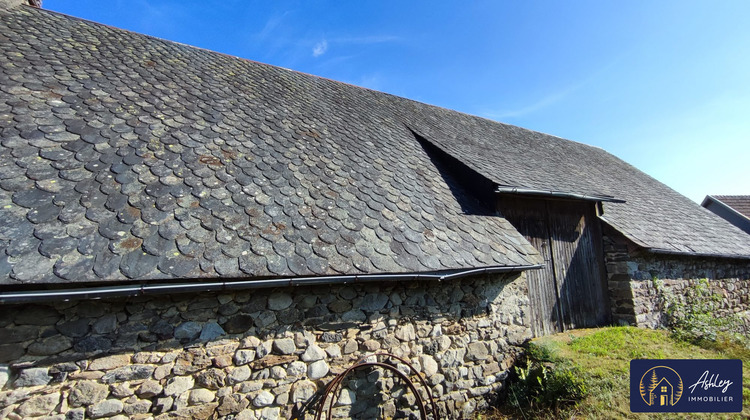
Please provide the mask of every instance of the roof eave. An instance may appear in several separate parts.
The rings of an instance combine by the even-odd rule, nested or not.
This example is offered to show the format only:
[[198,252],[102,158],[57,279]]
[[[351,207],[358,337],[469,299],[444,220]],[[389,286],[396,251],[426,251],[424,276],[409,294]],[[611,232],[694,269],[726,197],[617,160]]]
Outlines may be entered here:
[[497,186],[495,190],[496,194],[508,194],[545,197],[554,198],[575,199],[580,200],[601,202],[624,203],[626,200],[618,199],[612,196],[602,195],[591,195],[568,192],[543,190],[520,187],[508,186]]
[[750,260],[750,255],[734,254],[709,253],[681,251],[664,249],[660,248],[646,248],[645,251],[649,253],[658,254],[671,255],[693,257],[716,258],[730,259],[745,260]]
[[233,281],[206,281],[186,283],[168,283],[86,287],[66,289],[21,291],[0,293],[0,304],[18,304],[25,303],[127,297],[146,295],[158,295],[179,293],[212,292],[232,290],[322,285],[396,281],[413,281],[417,280],[438,281],[447,281],[472,275],[519,272],[543,268],[543,264],[527,265],[493,266],[428,273],[373,274],[288,278],[256,279]]

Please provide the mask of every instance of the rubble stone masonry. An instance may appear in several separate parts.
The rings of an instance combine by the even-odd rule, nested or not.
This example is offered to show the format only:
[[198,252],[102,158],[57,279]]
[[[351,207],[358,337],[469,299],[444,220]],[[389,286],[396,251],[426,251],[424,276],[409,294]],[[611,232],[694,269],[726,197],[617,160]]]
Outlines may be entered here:
[[[472,418],[476,409],[486,407],[486,399],[501,388],[522,343],[531,337],[525,275],[482,275],[450,282],[383,283],[241,291],[229,294],[211,293],[63,302],[40,305],[7,305],[0,308],[0,418],[19,419],[41,417],[52,419],[114,418],[225,418],[244,419],[312,418],[311,402],[336,375],[366,355],[384,351],[407,359],[427,380],[444,418]],[[414,396],[400,391],[393,377],[377,371],[353,376],[336,402],[335,417],[394,416],[397,410],[414,410]],[[397,394],[391,398],[376,397],[379,390],[390,387]]]
[[654,279],[659,280],[664,288],[678,298],[685,288],[696,283],[702,279],[707,279],[711,289],[722,297],[722,308],[715,316],[719,317],[735,314],[744,321],[744,332],[750,332],[750,261],[744,260],[657,254],[640,252],[616,235],[607,235],[604,241],[606,263],[612,316],[615,323],[628,324],[652,328],[663,327],[665,320],[660,297]]

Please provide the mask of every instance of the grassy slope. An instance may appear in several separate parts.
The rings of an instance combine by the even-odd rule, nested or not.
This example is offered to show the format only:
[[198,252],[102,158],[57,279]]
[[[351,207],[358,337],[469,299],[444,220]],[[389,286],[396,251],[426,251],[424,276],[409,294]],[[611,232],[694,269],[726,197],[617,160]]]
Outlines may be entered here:
[[[750,418],[750,351],[745,348],[725,343],[716,343],[699,346],[675,340],[665,331],[641,329],[633,327],[610,327],[606,328],[576,330],[533,340],[532,345],[544,347],[556,358],[580,367],[586,376],[588,396],[576,406],[553,413],[545,412],[543,417],[604,419],[611,418]],[[727,415],[717,414],[634,414],[629,411],[629,362],[635,358],[707,359],[726,358],[738,358],[743,360],[743,413]],[[506,415],[499,414],[498,418],[511,417],[523,418],[517,413],[506,413]],[[532,417],[539,418],[543,414],[537,413]]]

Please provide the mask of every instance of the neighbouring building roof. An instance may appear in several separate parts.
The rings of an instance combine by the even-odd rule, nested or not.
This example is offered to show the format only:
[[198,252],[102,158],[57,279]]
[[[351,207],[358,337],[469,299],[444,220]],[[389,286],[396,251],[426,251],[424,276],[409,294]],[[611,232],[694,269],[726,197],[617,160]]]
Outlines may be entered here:
[[495,186],[515,186],[620,198],[627,203],[605,203],[605,221],[643,247],[678,252],[750,257],[750,238],[660,183],[601,149],[385,94],[28,7],[0,12],[0,245],[0,284],[92,282],[183,278],[231,278],[425,272],[498,266],[519,267],[540,263],[538,253],[501,215],[492,215],[459,178],[461,171],[430,154],[426,142],[448,153]]
[[465,213],[459,202],[460,186],[443,177],[392,106],[382,106],[388,95],[24,6],[0,15],[0,144],[0,247],[0,282],[8,284],[116,281],[121,279],[218,278],[421,272],[493,266],[523,266],[541,262],[535,249],[502,217]]
[[707,195],[701,205],[744,231],[750,234],[750,195]]
[[721,202],[746,218],[750,219],[750,195],[711,195],[706,198],[710,197],[717,201]]

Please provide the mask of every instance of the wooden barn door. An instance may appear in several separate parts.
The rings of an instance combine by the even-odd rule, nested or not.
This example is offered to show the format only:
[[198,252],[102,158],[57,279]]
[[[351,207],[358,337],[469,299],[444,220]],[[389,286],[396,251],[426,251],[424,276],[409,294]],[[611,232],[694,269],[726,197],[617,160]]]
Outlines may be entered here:
[[541,200],[512,198],[500,200],[500,211],[531,243],[541,254],[545,262],[545,269],[528,271],[527,276],[531,303],[532,329],[535,336],[547,335],[570,329],[603,325],[609,319],[609,303],[606,291],[600,228],[593,203],[587,202]]

